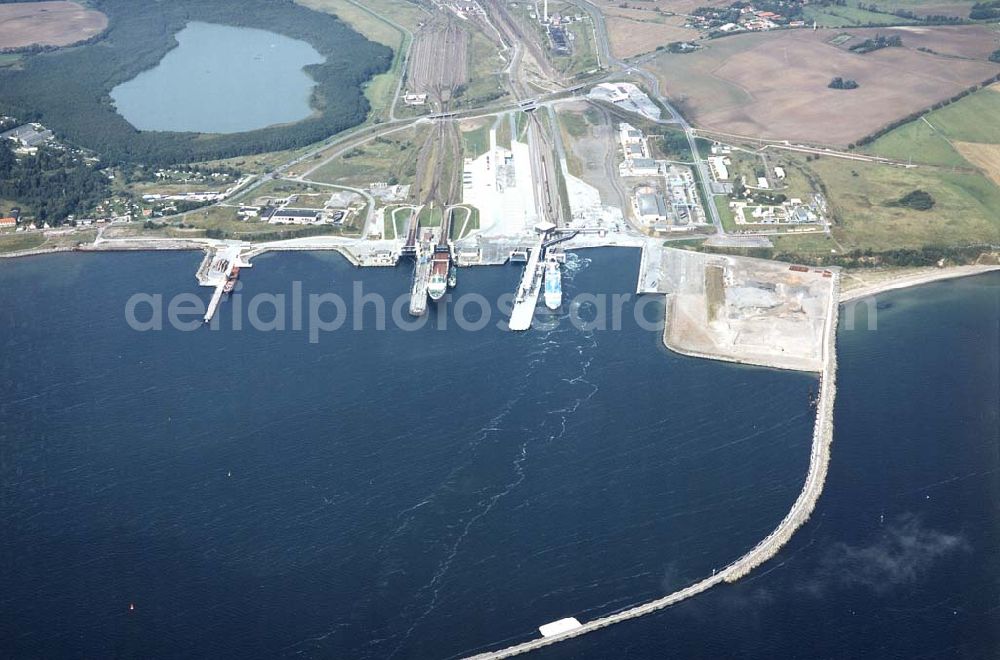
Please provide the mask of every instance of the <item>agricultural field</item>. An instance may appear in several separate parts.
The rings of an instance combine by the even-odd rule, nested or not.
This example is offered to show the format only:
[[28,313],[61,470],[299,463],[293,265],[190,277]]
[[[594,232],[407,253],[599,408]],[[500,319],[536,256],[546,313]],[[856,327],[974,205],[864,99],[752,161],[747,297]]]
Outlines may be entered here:
[[977,167],[1000,185],[1000,124],[986,119],[1000,117],[1000,85],[993,85],[893,130],[865,147],[866,152],[899,160],[951,167]]
[[664,0],[636,3],[622,3],[615,0],[596,0],[595,4],[599,7],[604,15],[612,54],[619,58],[629,58],[654,51],[659,47],[672,42],[696,40],[702,35],[698,30],[683,27],[687,20],[683,14],[688,13],[700,6],[725,6],[731,3],[718,0],[695,1],[689,0],[674,1]]
[[108,21],[106,16],[99,11],[86,8],[76,2],[60,1],[46,1],[44,2],[18,2],[0,5],[0,49],[22,48],[33,45],[54,46],[64,46],[86,40],[100,33],[107,27]]
[[[996,35],[984,26],[885,29],[879,34],[902,34],[903,47],[886,48],[863,55],[849,51],[850,46],[877,34],[873,29],[850,30],[850,38],[831,45],[838,35],[832,31],[786,30],[733,36],[708,42],[705,48],[689,55],[662,54],[650,62],[663,86],[690,120],[700,128],[752,138],[783,139],[810,143],[846,146],[903,116],[947,98],[1000,73],[1000,65],[986,61]],[[860,89],[849,90],[829,89],[828,83],[837,76],[858,81]],[[932,48],[936,54],[918,51],[917,47]]]

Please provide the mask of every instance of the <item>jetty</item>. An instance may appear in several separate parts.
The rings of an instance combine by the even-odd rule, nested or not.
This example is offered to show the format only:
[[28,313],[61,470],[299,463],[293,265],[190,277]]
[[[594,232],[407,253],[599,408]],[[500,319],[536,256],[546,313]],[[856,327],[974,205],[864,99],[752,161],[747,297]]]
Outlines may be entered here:
[[203,320],[206,324],[212,321],[225,294],[232,291],[241,268],[249,268],[253,266],[242,253],[246,246],[241,243],[234,242],[222,244],[214,249],[209,249],[196,274],[199,284],[203,286],[213,287],[214,291],[207,308]]

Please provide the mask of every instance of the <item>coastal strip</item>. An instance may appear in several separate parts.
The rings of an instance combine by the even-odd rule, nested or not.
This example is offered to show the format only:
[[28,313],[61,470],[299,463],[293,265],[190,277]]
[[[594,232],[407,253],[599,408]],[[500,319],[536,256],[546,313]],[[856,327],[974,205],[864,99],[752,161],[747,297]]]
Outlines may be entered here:
[[755,568],[773,557],[809,518],[823,489],[828,470],[833,432],[833,411],[836,392],[836,337],[839,307],[839,272],[834,277],[823,341],[823,366],[809,468],[802,490],[788,513],[771,533],[741,557],[713,575],[666,596],[613,614],[586,622],[570,629],[498,650],[470,656],[468,660],[489,660],[512,657],[658,611],[699,594],[721,583],[732,583],[747,575]]
[[888,278],[880,282],[865,285],[845,291],[841,295],[839,302],[843,303],[861,299],[892,290],[911,287],[938,281],[977,275],[989,272],[1000,270],[1000,264],[977,264],[930,269]]

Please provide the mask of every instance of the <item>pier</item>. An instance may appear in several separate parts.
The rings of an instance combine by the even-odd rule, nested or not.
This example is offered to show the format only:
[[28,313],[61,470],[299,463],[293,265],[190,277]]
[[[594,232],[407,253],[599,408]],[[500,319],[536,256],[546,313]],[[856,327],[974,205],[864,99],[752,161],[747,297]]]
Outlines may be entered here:
[[771,533],[743,555],[712,575],[661,598],[574,626],[562,626],[542,625],[546,633],[553,629],[557,632],[498,650],[470,656],[468,660],[490,660],[512,657],[658,611],[704,592],[718,584],[735,582],[777,554],[798,528],[808,520],[822,492],[828,470],[833,430],[833,409],[836,391],[836,357],[835,344],[838,321],[840,273],[836,273],[830,298],[823,345],[823,363],[809,467],[803,488],[787,514]]
[[209,323],[214,317],[225,294],[231,291],[240,269],[253,267],[248,259],[242,256],[242,251],[245,246],[240,243],[227,243],[217,248],[214,252],[210,249],[207,253],[196,275],[201,286],[210,286],[215,288],[203,319],[204,323]]

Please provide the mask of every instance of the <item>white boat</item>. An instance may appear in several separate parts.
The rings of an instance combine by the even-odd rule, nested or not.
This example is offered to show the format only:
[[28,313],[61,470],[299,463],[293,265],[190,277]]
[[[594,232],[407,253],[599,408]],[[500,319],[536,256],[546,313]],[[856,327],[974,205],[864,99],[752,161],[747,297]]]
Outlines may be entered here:
[[431,271],[427,290],[432,300],[437,301],[443,297],[447,288],[447,279],[450,261],[450,254],[447,249],[438,247],[435,251],[432,261]]
[[561,274],[560,266],[557,260],[553,257],[549,257],[546,262],[545,276],[544,281],[544,300],[546,307],[551,310],[555,310],[559,309],[562,303]]

